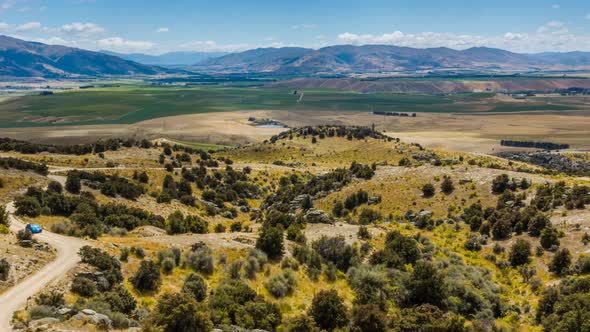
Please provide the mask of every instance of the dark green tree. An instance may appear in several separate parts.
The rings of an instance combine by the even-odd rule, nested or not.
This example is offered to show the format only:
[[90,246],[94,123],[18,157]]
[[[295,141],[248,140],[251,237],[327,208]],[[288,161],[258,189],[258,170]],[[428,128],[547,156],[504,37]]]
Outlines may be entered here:
[[510,257],[510,262],[512,266],[518,266],[528,264],[530,259],[531,253],[531,246],[529,242],[523,239],[519,239],[511,246]]
[[313,318],[317,325],[319,327],[326,330],[331,331],[337,328],[345,326],[348,322],[348,311],[341,298],[335,290],[322,290],[315,295],[312,301],[311,307],[308,314]]

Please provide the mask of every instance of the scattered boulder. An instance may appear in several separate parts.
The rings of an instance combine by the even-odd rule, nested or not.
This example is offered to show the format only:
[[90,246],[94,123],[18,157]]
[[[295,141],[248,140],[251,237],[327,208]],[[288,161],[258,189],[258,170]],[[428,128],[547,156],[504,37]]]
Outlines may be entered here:
[[580,159],[571,159],[566,156],[559,153],[549,152],[502,152],[497,155],[503,158],[527,163],[543,167],[556,172],[561,172],[572,175],[577,175],[586,176],[590,175],[590,162]]
[[89,323],[97,326],[104,329],[109,329],[112,327],[112,323],[111,319],[107,316],[103,314],[97,313],[93,310],[89,309],[84,309],[72,317],[72,319],[85,321]]
[[57,314],[60,316],[66,316],[70,315],[73,311],[71,308],[65,307],[63,307],[57,310]]
[[373,205],[377,204],[381,202],[381,196],[373,196],[369,198],[367,203],[369,204],[367,205]]
[[96,315],[96,312],[94,310],[88,309],[83,309],[81,312],[86,315],[92,316],[90,315]]
[[305,221],[309,223],[317,223],[332,224],[335,222],[334,221],[327,213],[322,210],[314,208],[308,209],[304,216]]
[[58,323],[60,320],[56,318],[50,317],[45,317],[47,318],[43,318],[29,322],[28,327],[32,329],[39,330],[45,330],[52,324]]

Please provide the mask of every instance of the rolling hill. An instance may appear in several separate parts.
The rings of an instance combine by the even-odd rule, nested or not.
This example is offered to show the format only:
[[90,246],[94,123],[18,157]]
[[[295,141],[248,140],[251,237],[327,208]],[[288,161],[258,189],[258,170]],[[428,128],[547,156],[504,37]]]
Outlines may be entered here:
[[159,55],[152,55],[140,53],[132,53],[128,54],[124,53],[118,53],[107,51],[101,51],[101,53],[119,57],[123,59],[149,65],[168,66],[180,66],[193,65],[202,61],[209,59],[223,56],[229,54],[222,52],[170,52]]
[[262,48],[206,60],[193,67],[194,70],[214,72],[266,72],[301,75],[319,74],[381,73],[407,71],[421,71],[450,69],[473,70],[541,70],[583,68],[590,67],[590,53],[579,52],[570,54],[560,53],[533,55],[515,53],[499,49],[480,47],[463,50],[456,50],[448,48],[430,48],[422,49],[383,45],[366,45],[362,46],[338,45],[322,48],[317,50],[291,47],[283,48]]
[[96,52],[56,45],[47,45],[42,43],[26,41],[6,36],[0,36],[0,77],[61,77],[84,76],[123,75],[152,75],[165,72],[160,68],[141,64],[114,56]]

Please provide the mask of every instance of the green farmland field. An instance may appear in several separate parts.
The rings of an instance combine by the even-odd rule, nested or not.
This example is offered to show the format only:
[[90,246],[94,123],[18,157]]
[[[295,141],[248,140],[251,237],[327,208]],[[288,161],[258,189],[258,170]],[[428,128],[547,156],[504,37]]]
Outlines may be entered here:
[[45,96],[27,96],[0,101],[0,127],[6,128],[15,127],[104,124],[129,124],[160,117],[187,114],[244,110],[306,110],[371,111],[465,113],[488,111],[505,112],[514,112],[538,110],[549,111],[557,111],[577,108],[560,104],[532,103],[522,104],[495,101],[493,93],[478,93],[447,96],[384,93],[374,94],[363,94],[330,90],[303,90],[304,96],[298,103],[300,96],[287,89],[198,87],[191,88],[126,86],[128,87],[103,88],[63,92]]

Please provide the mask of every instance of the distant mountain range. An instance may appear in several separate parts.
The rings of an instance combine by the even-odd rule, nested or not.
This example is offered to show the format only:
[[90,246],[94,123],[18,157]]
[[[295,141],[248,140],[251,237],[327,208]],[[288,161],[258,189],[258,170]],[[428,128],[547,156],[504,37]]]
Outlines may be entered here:
[[123,54],[125,53],[118,53],[107,51],[100,51],[103,53],[119,57],[123,59],[149,65],[168,66],[184,66],[193,65],[205,60],[223,56],[229,54],[224,52],[171,52],[159,55],[150,55],[139,53]]
[[581,52],[561,53],[521,54],[493,48],[479,47],[462,50],[457,50],[446,48],[432,48],[422,49],[382,45],[368,45],[362,46],[341,45],[327,47],[316,50],[312,49],[288,47],[284,48],[262,48],[205,60],[191,69],[198,71],[219,72],[260,72],[303,75],[322,74],[381,73],[407,71],[424,71],[448,69],[469,70],[518,70],[522,71],[541,70],[590,68],[590,53]]
[[55,77],[116,75],[153,75],[167,72],[163,69],[122,59],[118,57],[98,52],[94,52],[80,49],[54,45],[47,45],[42,43],[26,41],[5,36],[0,36],[0,77]]
[[300,76],[360,74],[369,74],[399,72],[425,72],[442,70],[476,71],[590,70],[590,52],[523,54],[515,53],[499,49],[480,47],[463,50],[457,50],[446,48],[434,48],[422,49],[382,45],[367,45],[363,46],[341,45],[322,48],[317,50],[297,47],[271,48],[262,48],[232,54],[192,52],[174,52],[156,56],[141,54],[121,54],[109,52],[96,52],[62,46],[50,45],[22,40],[0,35],[0,77],[60,77],[118,75],[151,75],[171,73],[187,73],[176,69],[167,69],[159,66],[181,66],[191,71],[209,73],[264,73]]

